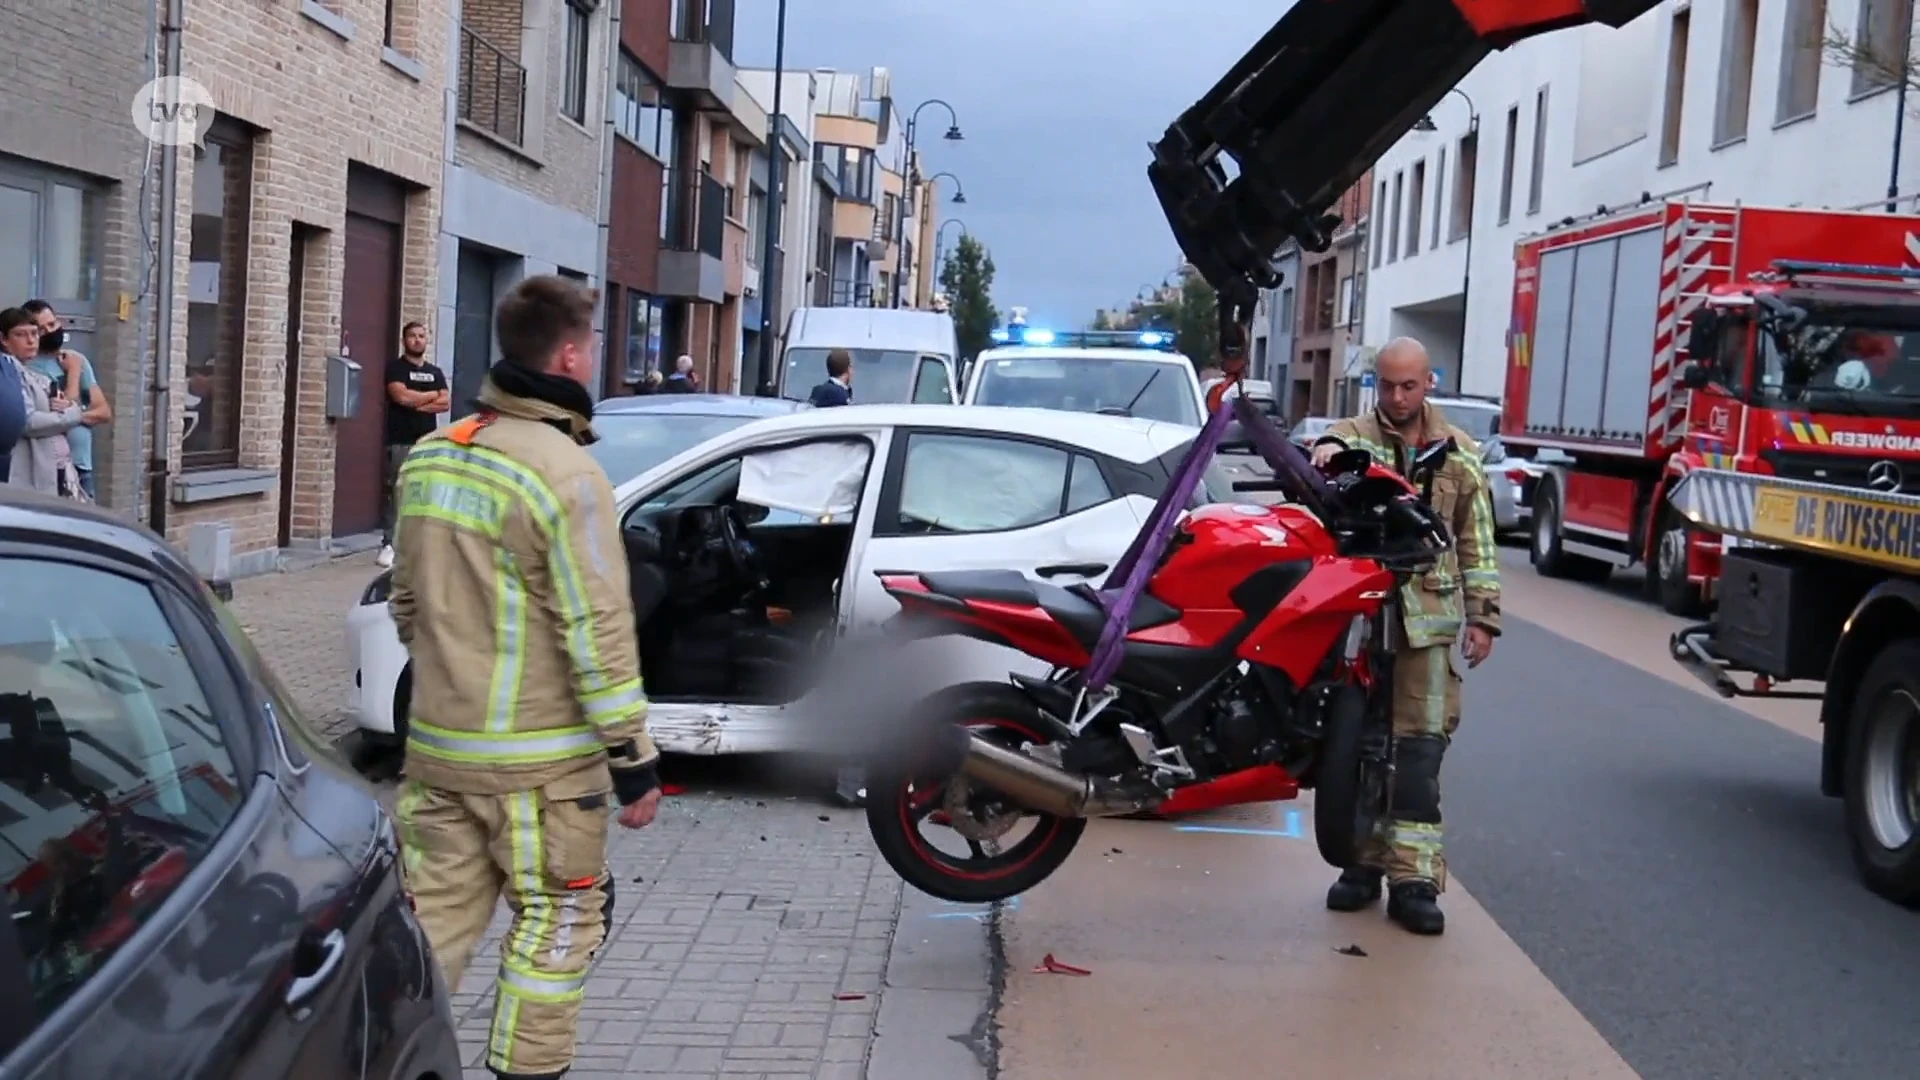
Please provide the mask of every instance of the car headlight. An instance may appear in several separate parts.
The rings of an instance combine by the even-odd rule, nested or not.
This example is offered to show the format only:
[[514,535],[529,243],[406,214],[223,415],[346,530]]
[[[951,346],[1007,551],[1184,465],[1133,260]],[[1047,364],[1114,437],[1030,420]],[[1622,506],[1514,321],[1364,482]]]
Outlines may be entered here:
[[386,604],[390,598],[392,587],[392,571],[388,570],[381,573],[372,581],[363,593],[360,602],[360,606],[370,606]]

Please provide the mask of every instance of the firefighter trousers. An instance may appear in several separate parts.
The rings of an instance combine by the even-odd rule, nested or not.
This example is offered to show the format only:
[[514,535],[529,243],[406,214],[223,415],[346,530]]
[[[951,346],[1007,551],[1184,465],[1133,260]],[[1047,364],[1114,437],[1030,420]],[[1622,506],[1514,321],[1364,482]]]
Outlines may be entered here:
[[1444,754],[1460,721],[1461,676],[1456,644],[1404,649],[1395,654],[1392,707],[1395,772],[1390,804],[1362,860],[1364,865],[1383,869],[1390,884],[1424,880],[1444,892],[1446,875],[1440,806],[1439,774]]
[[554,788],[497,795],[457,794],[406,780],[395,803],[406,879],[420,921],[451,989],[455,991],[503,895],[513,917],[501,947],[486,1065],[494,1072],[514,1076],[550,1076],[567,1070],[573,1062],[578,1018],[590,961],[606,935],[611,883],[604,870],[611,801],[608,794],[557,793]]

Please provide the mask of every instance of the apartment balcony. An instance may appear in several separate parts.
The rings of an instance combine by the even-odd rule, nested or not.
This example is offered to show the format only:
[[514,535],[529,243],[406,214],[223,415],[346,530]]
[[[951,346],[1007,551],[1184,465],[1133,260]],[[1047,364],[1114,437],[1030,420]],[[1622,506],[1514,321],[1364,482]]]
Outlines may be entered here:
[[526,71],[507,50],[463,24],[459,34],[457,119],[517,147],[524,142]]
[[656,292],[664,296],[720,304],[726,297],[727,274],[725,252],[727,192],[723,184],[704,172],[683,169],[670,171],[667,180],[666,234],[660,251]]
[[705,111],[728,111],[732,110],[736,89],[736,70],[731,58],[734,22],[734,0],[668,0],[672,6],[667,83],[668,88],[690,94],[695,108]]
[[870,202],[854,201],[842,198],[835,201],[833,208],[833,236],[836,241],[856,241],[864,243],[870,241],[874,231],[877,208]]
[[829,306],[868,307],[875,307],[875,288],[871,282],[846,279],[834,279],[831,283],[829,294]]

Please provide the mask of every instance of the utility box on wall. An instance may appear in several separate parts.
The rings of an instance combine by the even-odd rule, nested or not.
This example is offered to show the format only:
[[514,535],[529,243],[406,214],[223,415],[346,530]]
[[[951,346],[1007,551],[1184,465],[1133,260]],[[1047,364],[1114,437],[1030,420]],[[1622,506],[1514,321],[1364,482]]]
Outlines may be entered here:
[[351,419],[357,415],[360,404],[360,381],[361,365],[356,361],[343,355],[328,355],[327,360],[326,377],[325,414],[328,419],[335,420]]

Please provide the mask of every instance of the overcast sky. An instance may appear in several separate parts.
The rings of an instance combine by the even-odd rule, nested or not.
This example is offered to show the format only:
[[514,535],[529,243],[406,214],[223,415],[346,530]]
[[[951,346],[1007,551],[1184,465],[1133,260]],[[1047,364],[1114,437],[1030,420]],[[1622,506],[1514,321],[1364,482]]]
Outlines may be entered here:
[[[919,141],[931,172],[950,171],[962,181],[968,203],[949,206],[950,182],[941,181],[942,215],[957,218],[989,248],[996,266],[994,298],[998,306],[1026,305],[1035,324],[1081,327],[1099,307],[1122,303],[1147,284],[1157,285],[1177,264],[1180,256],[1145,176],[1148,145],[1243,54],[1287,6],[1268,0],[1223,0],[1169,5],[1159,0],[1103,0],[1099,4],[1025,0],[793,0],[788,4],[787,68],[890,69],[897,106],[904,112],[933,97],[955,107],[965,141],[940,141],[948,118],[937,105],[922,110]],[[737,0],[736,61],[744,67],[773,66],[777,0]],[[945,234],[949,250],[959,231],[954,226]]]

